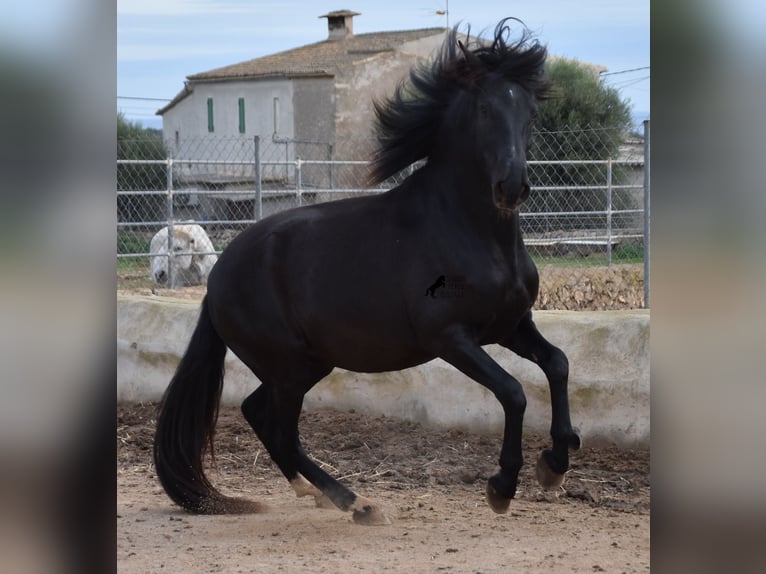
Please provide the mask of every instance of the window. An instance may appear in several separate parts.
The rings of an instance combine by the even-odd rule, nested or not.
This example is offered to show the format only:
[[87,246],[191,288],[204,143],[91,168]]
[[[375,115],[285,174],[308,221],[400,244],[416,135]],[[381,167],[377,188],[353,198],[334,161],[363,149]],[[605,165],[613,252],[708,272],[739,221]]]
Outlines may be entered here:
[[239,123],[239,133],[244,134],[246,130],[245,117],[245,102],[244,98],[239,98],[238,101]]
[[207,105],[208,127],[208,132],[214,132],[214,126],[213,103],[213,98],[207,98]]

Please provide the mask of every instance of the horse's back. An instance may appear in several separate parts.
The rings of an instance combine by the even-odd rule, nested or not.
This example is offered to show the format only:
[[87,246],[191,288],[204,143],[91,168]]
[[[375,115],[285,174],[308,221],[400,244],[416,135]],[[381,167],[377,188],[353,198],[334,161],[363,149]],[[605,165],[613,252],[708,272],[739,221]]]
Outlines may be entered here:
[[293,341],[300,339],[305,346],[334,364],[354,370],[392,370],[424,361],[409,319],[408,306],[403,293],[402,276],[408,272],[404,251],[415,242],[403,236],[409,231],[397,223],[401,208],[394,193],[299,208],[276,214],[252,226],[236,237],[221,255],[209,278],[208,291],[212,306],[221,308],[218,314],[236,320],[233,315],[246,316],[261,324],[252,328],[275,337],[277,332],[289,331]]

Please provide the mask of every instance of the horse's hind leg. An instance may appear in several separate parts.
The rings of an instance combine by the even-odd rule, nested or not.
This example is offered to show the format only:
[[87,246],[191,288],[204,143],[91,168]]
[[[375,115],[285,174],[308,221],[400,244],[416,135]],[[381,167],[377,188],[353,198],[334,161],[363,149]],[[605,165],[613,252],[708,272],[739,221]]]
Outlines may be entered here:
[[568,361],[564,353],[545,339],[536,328],[530,312],[521,321],[516,331],[503,345],[519,355],[538,364],[544,372],[549,383],[552,412],[552,418],[550,432],[553,442],[553,450],[544,450],[537,459],[536,474],[539,483],[546,489],[555,489],[563,485],[565,473],[569,467],[568,451],[580,449],[581,438],[571,425],[568,398],[568,376],[569,372]]
[[318,498],[323,496],[321,492],[296,471],[297,465],[284,457],[285,448],[281,445],[282,441],[280,428],[283,424],[275,414],[274,407],[269,386],[263,384],[242,402],[242,413],[266,448],[272,458],[289,481],[294,490],[299,497],[310,495]]
[[319,506],[325,506],[328,500],[341,510],[351,511],[355,522],[362,524],[388,524],[388,519],[375,503],[359,496],[330,476],[308,457],[301,445],[298,433],[298,425],[304,394],[328,372],[325,370],[311,378],[311,383],[304,385],[290,385],[283,381],[274,385],[263,385],[245,400],[242,406],[243,413],[274,461],[288,480],[298,496],[313,495]]

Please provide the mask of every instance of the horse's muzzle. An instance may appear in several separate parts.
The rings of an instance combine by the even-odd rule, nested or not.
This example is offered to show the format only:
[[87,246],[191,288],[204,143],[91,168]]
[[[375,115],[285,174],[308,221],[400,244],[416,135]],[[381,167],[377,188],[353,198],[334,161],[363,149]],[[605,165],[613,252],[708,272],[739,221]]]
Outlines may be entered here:
[[512,184],[507,181],[503,181],[496,183],[493,187],[493,200],[496,207],[502,211],[516,211],[530,195],[530,187],[528,182],[524,181],[519,184]]
[[167,282],[168,278],[168,276],[165,270],[159,270],[154,273],[154,277],[157,283],[159,284],[163,284]]

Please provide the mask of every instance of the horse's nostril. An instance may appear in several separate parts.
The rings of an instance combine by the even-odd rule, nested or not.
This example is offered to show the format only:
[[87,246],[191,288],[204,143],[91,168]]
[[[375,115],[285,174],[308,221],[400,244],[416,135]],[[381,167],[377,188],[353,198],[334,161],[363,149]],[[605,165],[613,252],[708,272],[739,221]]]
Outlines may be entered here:
[[166,280],[167,275],[165,271],[164,270],[160,270],[155,273],[155,278],[156,278],[158,282],[162,282]]

